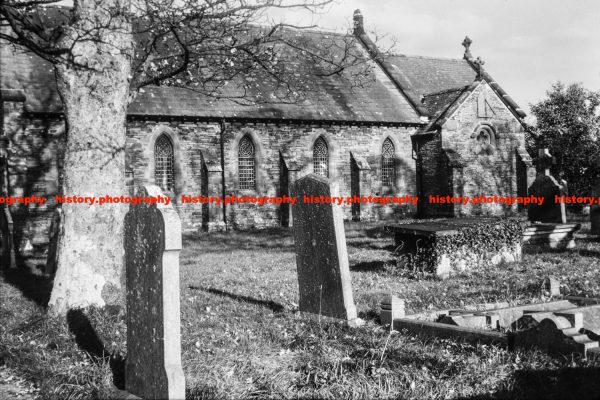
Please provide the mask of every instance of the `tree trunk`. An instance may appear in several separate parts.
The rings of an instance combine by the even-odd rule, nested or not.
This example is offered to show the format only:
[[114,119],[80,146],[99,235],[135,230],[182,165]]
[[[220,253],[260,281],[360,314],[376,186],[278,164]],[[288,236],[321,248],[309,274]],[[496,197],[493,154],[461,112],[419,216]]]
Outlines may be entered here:
[[[126,126],[126,114],[130,82],[133,39],[126,0],[84,0],[75,2],[74,17],[61,40],[72,47],[74,64],[64,63],[55,66],[59,92],[62,98],[67,132],[62,193],[66,196],[96,197],[95,204],[62,204],[63,220],[59,235],[58,266],[49,304],[50,311],[56,314],[64,314],[70,309],[94,305],[123,304],[124,292],[124,276],[123,223],[127,207],[123,204],[97,205],[99,196],[119,196],[125,194],[124,161]],[[75,40],[77,36],[91,32],[95,40]]]

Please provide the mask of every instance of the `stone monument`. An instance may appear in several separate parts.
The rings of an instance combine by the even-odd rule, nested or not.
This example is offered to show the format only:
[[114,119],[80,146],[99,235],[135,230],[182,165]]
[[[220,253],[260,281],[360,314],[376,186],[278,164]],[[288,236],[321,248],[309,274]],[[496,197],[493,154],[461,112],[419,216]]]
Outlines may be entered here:
[[566,223],[566,213],[564,203],[556,203],[556,196],[560,197],[566,194],[566,187],[563,183],[559,183],[554,177],[550,175],[550,167],[554,160],[547,149],[540,149],[538,155],[536,162],[536,168],[537,172],[536,179],[528,189],[528,195],[532,195],[538,197],[543,197],[544,201],[541,205],[537,204],[528,204],[528,217],[531,222],[553,223]]
[[[185,399],[185,382],[181,362],[180,303],[179,276],[179,253],[182,247],[181,234],[181,223],[178,215],[171,205],[158,204],[152,205],[139,204],[131,207],[125,218],[125,238],[127,329],[126,389],[130,393],[145,399]],[[154,196],[163,195],[158,186],[144,186],[138,191],[138,196]]]
[[348,321],[350,325],[358,324],[357,313],[353,298],[342,213],[340,207],[325,200],[338,195],[336,190],[331,188],[329,180],[316,174],[311,174],[297,180],[292,186],[291,194],[298,198],[293,211],[293,223],[299,286],[299,307],[301,311]]

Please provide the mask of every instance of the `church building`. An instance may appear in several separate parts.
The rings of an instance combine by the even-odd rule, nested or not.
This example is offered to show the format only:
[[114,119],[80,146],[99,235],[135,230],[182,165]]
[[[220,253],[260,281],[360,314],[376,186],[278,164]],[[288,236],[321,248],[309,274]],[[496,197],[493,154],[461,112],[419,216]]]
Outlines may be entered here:
[[[348,35],[318,31],[304,32],[317,42],[333,35],[355,38],[357,50],[371,56],[372,76],[369,84],[353,87],[336,75],[315,77],[320,91],[298,104],[241,104],[225,99],[209,98],[193,91],[171,86],[148,86],[142,89],[128,109],[125,174],[130,192],[139,184],[156,184],[172,197],[184,229],[189,231],[257,228],[287,226],[293,223],[293,208],[285,204],[237,204],[219,205],[181,204],[181,195],[201,196],[280,196],[289,194],[290,183],[311,172],[325,176],[338,186],[340,196],[419,196],[417,205],[343,205],[344,219],[358,221],[395,220],[410,217],[456,217],[474,215],[507,215],[519,212],[516,205],[485,204],[474,206],[430,204],[428,196],[524,195],[535,174],[525,147],[525,114],[484,68],[482,60],[471,55],[471,39],[465,37],[463,57],[453,59],[387,54],[383,56],[363,29],[363,17],[358,9],[354,14],[354,31]],[[65,129],[52,66],[30,52],[2,45],[1,86],[4,132],[8,139],[8,170],[10,196],[36,195],[51,198],[60,192]],[[21,253],[42,253],[48,242],[50,223],[56,204],[50,200],[45,205],[11,206],[15,227],[15,243]]]

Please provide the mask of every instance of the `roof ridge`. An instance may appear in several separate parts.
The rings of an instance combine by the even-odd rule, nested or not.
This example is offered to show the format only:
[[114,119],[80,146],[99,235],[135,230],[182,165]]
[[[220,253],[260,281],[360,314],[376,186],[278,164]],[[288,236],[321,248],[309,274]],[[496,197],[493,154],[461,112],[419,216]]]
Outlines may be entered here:
[[397,57],[414,58],[427,59],[436,60],[457,61],[467,61],[463,59],[465,58],[454,58],[446,57],[432,56],[410,55],[405,54],[389,53],[388,56]]

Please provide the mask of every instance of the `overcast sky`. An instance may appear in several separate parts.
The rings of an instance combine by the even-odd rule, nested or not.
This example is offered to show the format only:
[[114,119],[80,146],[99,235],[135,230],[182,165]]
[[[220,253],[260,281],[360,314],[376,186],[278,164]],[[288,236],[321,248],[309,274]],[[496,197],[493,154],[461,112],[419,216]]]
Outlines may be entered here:
[[488,71],[522,108],[528,111],[530,103],[539,101],[553,82],[560,81],[567,83],[582,82],[587,89],[600,90],[600,0],[338,0],[318,15],[311,16],[297,12],[284,14],[284,18],[291,22],[312,22],[326,29],[345,30],[351,24],[353,11],[359,8],[362,12],[367,30],[375,30],[380,34],[386,34],[396,39],[396,52],[401,54],[461,58],[465,49],[460,45],[466,34],[472,39],[471,51],[474,56],[481,56]]

